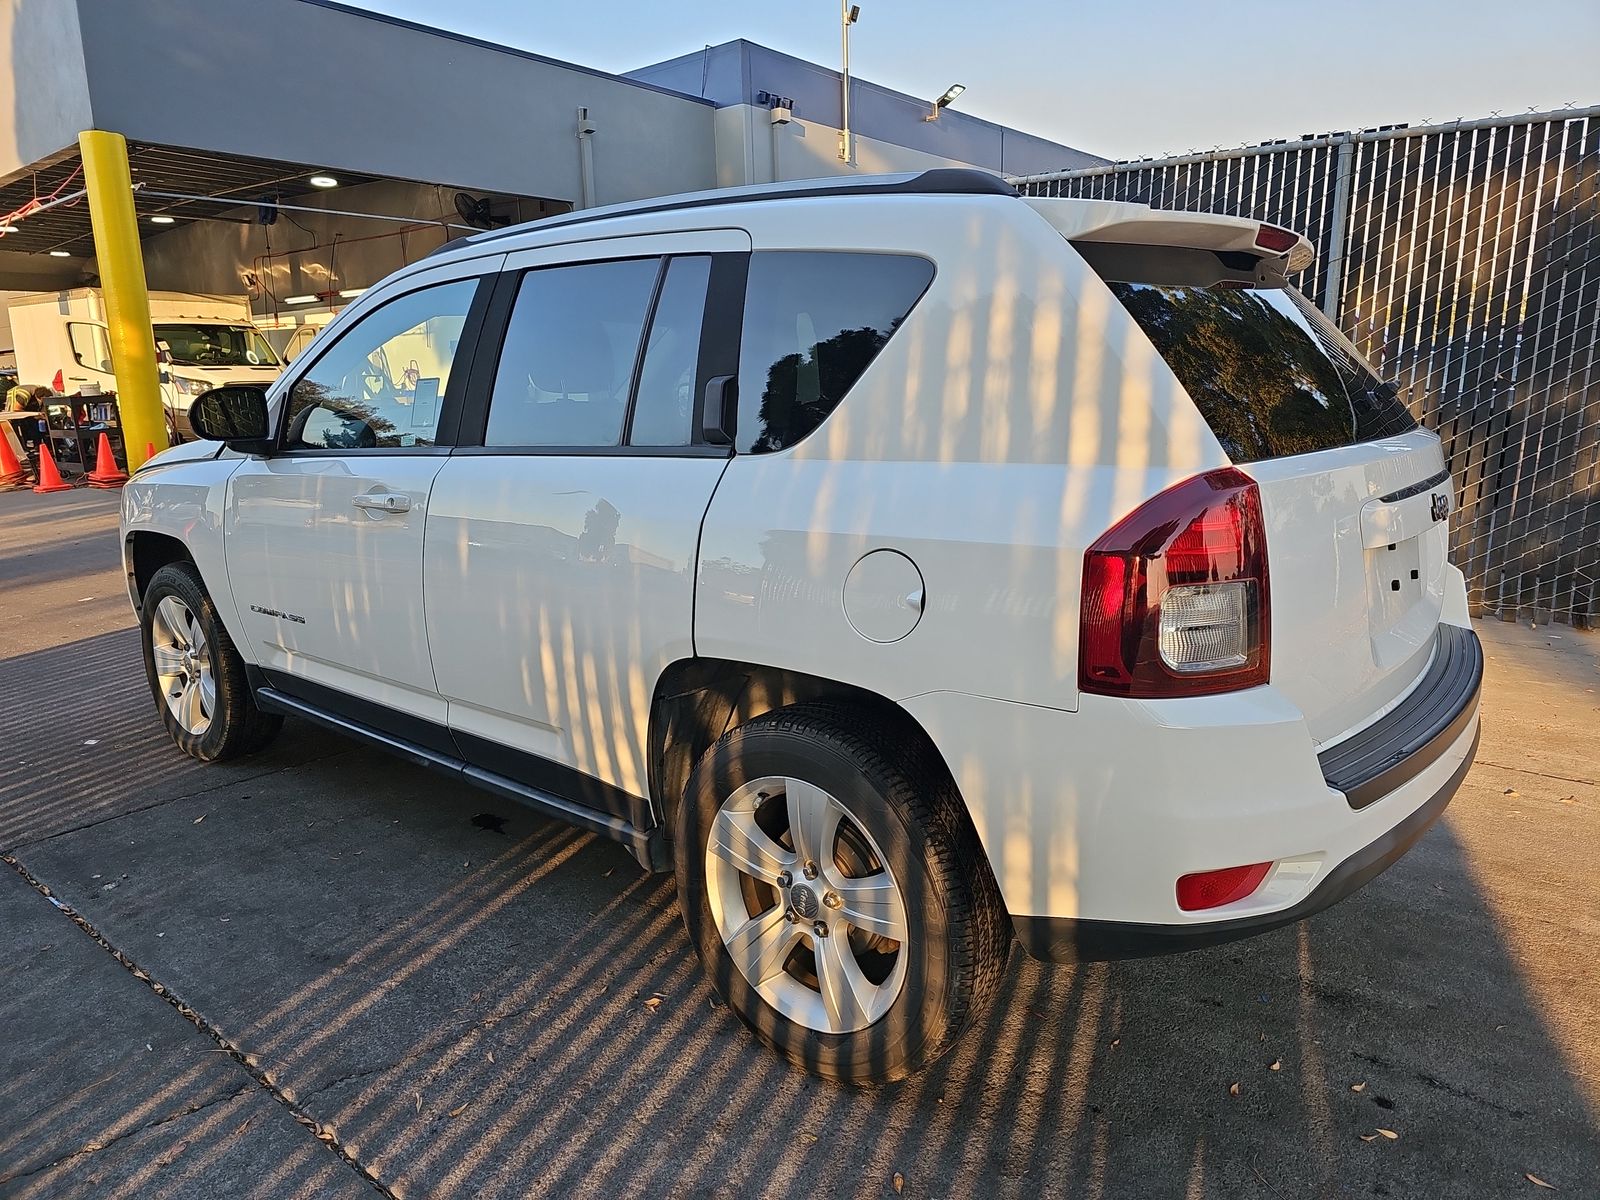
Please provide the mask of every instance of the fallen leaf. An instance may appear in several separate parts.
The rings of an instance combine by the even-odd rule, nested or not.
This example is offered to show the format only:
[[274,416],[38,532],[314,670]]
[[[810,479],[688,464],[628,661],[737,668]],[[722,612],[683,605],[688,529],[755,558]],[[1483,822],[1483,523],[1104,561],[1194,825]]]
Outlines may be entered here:
[[1503,794],[1509,796],[1514,796],[1519,794],[1515,788],[1508,788],[1504,790]]
[[198,824],[202,822],[205,818],[206,814],[202,814],[196,818],[192,822],[192,824]]
[[450,1118],[456,1118],[464,1112],[470,1102],[465,1102],[453,1109],[448,1114]]
[[1112,1048],[1119,1047],[1121,1039],[1119,1038],[1114,1038],[1110,1043]]
[[817,1135],[808,1133],[803,1133],[801,1136],[804,1141],[814,1144],[819,1140]]
[[1525,1173],[1525,1178],[1534,1185],[1538,1187],[1550,1190],[1558,1190],[1555,1186],[1536,1176],[1530,1173]]
[[487,1057],[490,1064],[495,1064],[495,1057],[493,1051],[489,1051]]
[[1575,804],[1575,795],[1569,795],[1560,798],[1558,803],[1567,804]]
[[1237,1097],[1240,1093],[1240,1087],[1239,1083],[1235,1082],[1230,1085],[1228,1090],[1230,1096]]
[[1358,1082],[1350,1086],[1350,1090],[1355,1093],[1360,1093],[1364,1091],[1366,1087],[1365,1082]]
[[417,1113],[421,1113],[423,1106],[423,1100],[421,1092],[415,1093],[416,1109]]
[[652,996],[644,1001],[645,1007],[653,1011],[661,1005],[662,1001],[659,996]]
[[902,1192],[904,1187],[904,1177],[900,1172],[896,1171],[893,1175],[892,1182],[894,1191],[898,1194]]
[[1276,1072],[1281,1070],[1281,1060],[1275,1060],[1269,1065],[1269,1070]]
[[1399,1136],[1398,1132],[1383,1128],[1378,1128],[1375,1132],[1390,1140],[1398,1140]]
[[1358,1135],[1361,1141],[1368,1143],[1377,1140],[1377,1134],[1366,1134],[1362,1135]]

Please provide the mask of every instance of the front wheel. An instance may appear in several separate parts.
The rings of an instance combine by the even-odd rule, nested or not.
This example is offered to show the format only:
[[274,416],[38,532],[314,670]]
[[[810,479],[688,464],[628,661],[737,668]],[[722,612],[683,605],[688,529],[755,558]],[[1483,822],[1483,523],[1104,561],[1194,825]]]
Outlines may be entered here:
[[689,934],[716,989],[757,1036],[792,1062],[825,1077],[856,1083],[882,1082],[909,1075],[950,1048],[999,980],[1009,943],[1002,909],[972,828],[948,777],[921,748],[849,710],[805,704],[765,715],[726,734],[696,765],[676,819],[675,851],[680,903]]
[[201,761],[219,761],[257,751],[269,743],[282,725],[282,716],[260,712],[250,693],[243,660],[225,630],[193,564],[175,563],[160,568],[151,579],[140,604],[143,653],[147,677],[169,734],[182,751]]

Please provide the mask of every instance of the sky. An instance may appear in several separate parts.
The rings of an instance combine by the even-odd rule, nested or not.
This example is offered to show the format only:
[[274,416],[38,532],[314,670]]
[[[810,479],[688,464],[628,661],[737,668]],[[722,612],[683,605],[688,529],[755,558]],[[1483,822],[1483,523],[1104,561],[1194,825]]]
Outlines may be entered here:
[[[1600,0],[1310,0],[1110,3],[1079,0],[860,0],[861,16],[851,35],[852,70],[858,77],[929,99],[956,81],[968,86],[958,105],[973,114],[1111,158],[1159,155],[1382,124],[1431,122],[1600,103]],[[741,37],[833,67],[839,59],[839,8],[830,0],[753,3],[749,0],[447,0],[349,0],[360,6],[616,73]]]

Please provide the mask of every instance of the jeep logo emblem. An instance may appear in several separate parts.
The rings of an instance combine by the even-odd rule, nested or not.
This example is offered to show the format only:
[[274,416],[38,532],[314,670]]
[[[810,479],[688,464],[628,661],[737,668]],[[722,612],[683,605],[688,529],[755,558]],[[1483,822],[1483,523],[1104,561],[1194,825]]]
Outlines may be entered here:
[[1444,521],[1451,511],[1451,500],[1448,494],[1434,493],[1431,498],[1431,517],[1434,522]]

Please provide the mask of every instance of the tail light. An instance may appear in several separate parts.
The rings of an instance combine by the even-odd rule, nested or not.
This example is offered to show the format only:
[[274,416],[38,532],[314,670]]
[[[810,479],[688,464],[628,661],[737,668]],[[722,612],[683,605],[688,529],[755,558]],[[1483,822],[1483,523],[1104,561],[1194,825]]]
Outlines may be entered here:
[[1231,466],[1191,478],[1158,494],[1102,535],[1086,552],[1081,609],[1079,684],[1082,692],[1146,698],[1192,697],[1266,684],[1269,674],[1270,604],[1266,543],[1258,486],[1247,476]]

